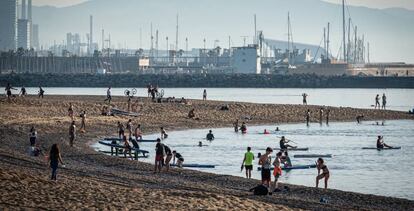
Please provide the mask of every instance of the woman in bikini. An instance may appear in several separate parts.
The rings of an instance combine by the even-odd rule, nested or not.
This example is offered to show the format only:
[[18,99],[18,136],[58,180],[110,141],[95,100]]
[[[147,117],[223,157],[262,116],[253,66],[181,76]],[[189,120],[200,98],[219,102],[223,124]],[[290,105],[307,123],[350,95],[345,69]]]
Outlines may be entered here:
[[[320,180],[324,178],[325,188],[327,190],[328,182],[330,175],[329,171],[327,167],[324,163],[324,160],[322,158],[318,158],[318,159],[316,163],[318,172],[318,176],[316,178],[316,186],[318,189],[319,181]],[[322,169],[322,174],[320,174],[320,173]]]

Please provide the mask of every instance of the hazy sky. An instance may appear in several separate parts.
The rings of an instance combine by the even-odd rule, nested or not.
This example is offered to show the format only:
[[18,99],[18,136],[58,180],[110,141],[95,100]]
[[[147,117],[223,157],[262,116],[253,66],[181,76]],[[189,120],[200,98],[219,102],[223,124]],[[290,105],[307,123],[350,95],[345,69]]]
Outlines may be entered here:
[[[408,9],[414,10],[414,0],[346,0],[347,3],[351,5],[361,6],[365,6],[373,8],[379,8],[400,7]],[[36,5],[47,5],[61,7],[77,4],[88,0],[33,0],[33,4]],[[339,3],[342,1],[340,0],[322,0],[328,2],[335,3]]]

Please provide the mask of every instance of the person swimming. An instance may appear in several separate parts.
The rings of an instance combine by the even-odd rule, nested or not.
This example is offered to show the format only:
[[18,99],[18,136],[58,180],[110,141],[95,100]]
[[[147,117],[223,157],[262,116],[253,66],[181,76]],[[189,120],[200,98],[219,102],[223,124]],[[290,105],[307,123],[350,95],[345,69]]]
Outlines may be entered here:
[[292,146],[288,144],[287,143],[291,142],[288,140],[283,136],[282,135],[280,142],[280,149],[283,150],[287,150],[289,148],[297,148],[297,146]]
[[386,147],[387,148],[392,148],[392,146],[387,145],[383,140],[383,136],[378,136],[377,140],[377,144],[376,144],[378,149],[382,149]]
[[280,131],[279,127],[276,127],[275,131]]
[[269,130],[268,132],[267,129],[264,129],[263,135],[264,134],[270,134]]
[[215,139],[214,134],[213,135],[212,130],[209,130],[209,132],[206,136],[206,139],[209,141],[211,141]]
[[[325,179],[324,181],[325,185],[325,189],[327,189],[329,177],[330,175],[329,171],[327,167],[324,163],[324,160],[322,158],[318,158],[318,159],[316,163],[318,172],[318,176],[316,178],[316,188],[318,188],[319,182],[319,180],[324,178]],[[322,174],[320,174],[320,172],[322,169]]]

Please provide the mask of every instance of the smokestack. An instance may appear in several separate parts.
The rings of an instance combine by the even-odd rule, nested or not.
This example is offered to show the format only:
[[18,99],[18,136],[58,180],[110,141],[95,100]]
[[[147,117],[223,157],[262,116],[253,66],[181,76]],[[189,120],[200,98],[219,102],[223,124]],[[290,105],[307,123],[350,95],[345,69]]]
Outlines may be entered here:
[[28,19],[31,23],[32,21],[32,0],[28,0]]
[[27,18],[26,15],[26,0],[22,0],[22,12],[21,17],[22,19],[26,19]]
[[90,35],[89,33],[90,37],[89,39],[90,43],[89,44],[90,54],[94,53],[93,52],[92,45],[93,47],[93,17],[94,16],[90,15]]

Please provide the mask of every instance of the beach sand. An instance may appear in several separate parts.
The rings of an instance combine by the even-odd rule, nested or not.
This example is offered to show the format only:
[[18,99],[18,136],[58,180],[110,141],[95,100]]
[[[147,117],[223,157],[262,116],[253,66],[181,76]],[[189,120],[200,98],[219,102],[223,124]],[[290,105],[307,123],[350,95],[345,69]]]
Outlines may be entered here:
[[[0,100],[0,138],[1,142],[0,149],[0,209],[16,209],[20,208],[35,209],[96,209],[119,210],[135,209],[164,210],[266,210],[270,209],[283,210],[299,209],[314,210],[414,210],[414,201],[410,200],[333,190],[326,190],[287,184],[291,189],[289,193],[279,194],[264,197],[254,196],[248,190],[261,182],[232,176],[214,174],[182,169],[172,169],[169,173],[153,174],[153,165],[121,158],[115,158],[94,151],[89,145],[100,137],[115,135],[117,120],[125,124],[130,117],[110,116],[101,116],[100,111],[104,97],[92,96],[47,96],[41,100],[32,95],[23,99],[19,98],[10,103],[2,96]],[[312,122],[317,122],[319,117],[318,109],[322,106],[281,105],[189,100],[189,105],[174,103],[152,103],[147,99],[139,98],[140,116],[132,118],[134,126],[141,123],[144,134],[157,132],[162,125],[167,131],[197,128],[229,127],[236,118],[240,121],[246,121],[248,125],[259,124],[276,124],[292,122],[304,122],[306,109],[312,109]],[[58,169],[58,182],[50,181],[50,170],[44,156],[32,157],[27,152],[29,147],[28,132],[32,125],[36,127],[43,152],[47,153],[53,143],[58,143],[66,166]],[[354,121],[357,115],[363,114],[366,120],[413,119],[413,116],[402,112],[330,107],[330,121]],[[78,133],[74,148],[68,146],[68,130],[71,119],[67,116],[68,103],[73,103],[78,128],[80,124],[79,112],[86,109],[87,115],[86,133]],[[121,109],[126,109],[126,97],[115,97],[112,104]],[[195,108],[195,112],[199,120],[185,118],[191,108]],[[219,111],[220,106],[228,104],[230,111]],[[322,196],[328,198],[328,203],[324,204],[318,202]]]

